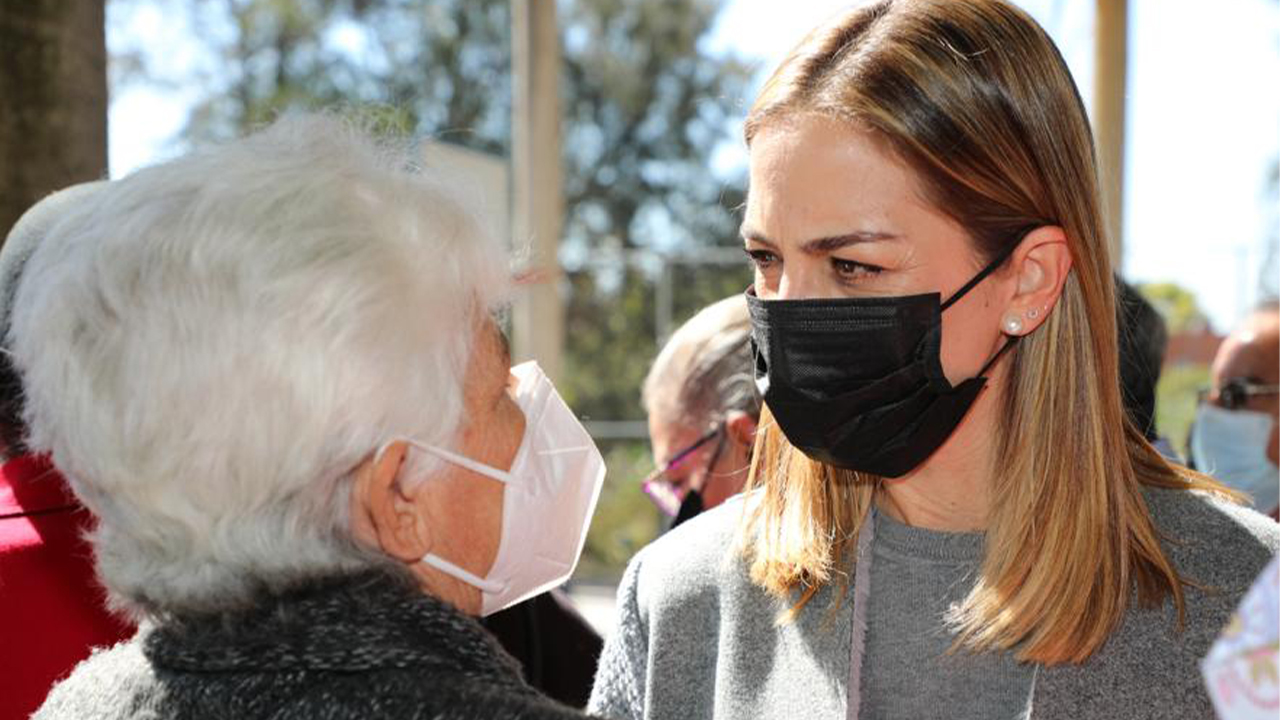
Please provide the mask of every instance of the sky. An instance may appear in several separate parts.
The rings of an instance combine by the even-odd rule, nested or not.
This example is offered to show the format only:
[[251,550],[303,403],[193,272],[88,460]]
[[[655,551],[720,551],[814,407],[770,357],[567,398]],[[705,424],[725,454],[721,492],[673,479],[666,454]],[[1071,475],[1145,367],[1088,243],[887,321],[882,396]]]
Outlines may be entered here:
[[[1266,168],[1280,155],[1280,3],[1273,0],[1130,0],[1128,97],[1123,274],[1133,282],[1169,281],[1191,290],[1217,330],[1228,330],[1256,301],[1265,237],[1280,233],[1280,194],[1265,187]],[[851,3],[846,0],[728,0],[705,47],[711,52],[735,54],[757,65],[757,85],[807,31]],[[117,177],[180,152],[176,140],[198,89],[179,85],[162,88],[130,84],[113,93],[109,114],[110,175]],[[191,29],[177,26],[153,3],[132,3],[128,13],[108,16],[108,47],[112,52],[169,37],[163,51],[165,68],[180,76],[189,70],[208,72],[217,65],[190,41]],[[1088,103],[1092,88],[1092,2],[1084,0],[1026,0],[1019,3],[1041,22],[1059,45]],[[719,150],[715,163],[726,173],[746,166],[746,151],[735,143]]]

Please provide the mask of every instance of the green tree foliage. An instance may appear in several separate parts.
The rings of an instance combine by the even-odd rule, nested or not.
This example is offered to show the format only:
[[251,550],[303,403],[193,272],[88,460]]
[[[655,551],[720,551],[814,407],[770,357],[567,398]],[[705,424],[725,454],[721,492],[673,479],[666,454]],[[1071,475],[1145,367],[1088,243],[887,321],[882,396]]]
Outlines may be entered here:
[[649,450],[644,443],[633,441],[616,442],[604,441],[600,445],[610,472],[616,480],[604,485],[575,579],[606,580],[616,579],[631,557],[660,532],[662,521],[660,514],[643,493],[637,491],[634,480],[644,476],[651,468]]
[[720,182],[710,175],[711,153],[725,137],[730,119],[736,115],[749,73],[742,63],[700,53],[697,42],[710,30],[719,2],[704,0],[663,0],[659,2],[633,2],[629,0],[579,0],[563,5],[566,179],[565,196],[570,209],[565,237],[586,245],[671,247],[678,244],[693,245],[736,243],[736,225],[728,209],[737,207],[743,199],[741,187]]
[[[1196,411],[1198,392],[1208,386],[1209,367],[1200,363],[1176,366],[1165,365],[1157,384],[1156,401],[1156,427],[1158,432],[1169,440],[1176,450],[1186,458],[1188,434]],[[1207,330],[1208,322],[1193,293],[1174,283],[1146,283],[1138,286],[1138,290],[1156,309],[1164,319],[1170,336],[1181,334],[1197,334]]]
[[1152,304],[1165,320],[1170,335],[1188,332],[1201,332],[1207,325],[1207,317],[1199,307],[1194,294],[1174,283],[1143,283],[1138,289],[1147,300]]
[[654,290],[664,272],[672,292],[672,329],[704,306],[745,289],[751,278],[745,263],[736,266],[677,263],[650,269],[636,264],[604,269],[591,268],[569,273],[570,299],[566,321],[569,352],[561,388],[566,398],[588,419],[609,420],[644,420],[638,390],[659,347],[659,311]]
[[[671,288],[671,328],[677,327],[707,304],[744,290],[751,277],[745,265],[674,263],[661,268],[635,263],[600,272],[590,269],[569,273],[570,297],[566,321],[568,345],[564,378],[558,385],[569,403],[588,420],[644,420],[638,390],[660,345],[656,284],[665,283]],[[655,466],[647,443],[635,441],[602,442],[611,479],[604,489],[588,540],[581,573],[595,578],[617,573],[633,553],[658,534],[660,515],[639,488],[638,481]]]
[[[739,115],[750,69],[736,59],[709,55],[699,48],[720,9],[717,0],[566,0],[560,2],[565,216],[562,258],[568,266],[564,395],[586,420],[642,420],[638,388],[657,349],[658,311],[655,290],[664,273],[671,273],[671,316],[678,323],[709,302],[742,290],[750,280],[745,264],[671,266],[637,260],[636,249],[666,253],[737,244],[737,209],[744,199],[742,178],[727,181],[712,173],[712,153],[730,138],[731,119]],[[142,68],[133,79],[202,89],[183,136],[192,143],[241,135],[289,109],[344,106],[378,118],[380,125],[502,156],[509,152],[511,98],[509,2],[500,0],[191,0],[164,6],[167,12],[184,12],[212,61],[195,77],[176,77],[141,47],[126,56]],[[607,443],[610,476],[588,544],[585,566],[614,570],[658,530],[658,517],[636,485],[651,465],[647,445],[633,441]],[[112,0],[125,6],[143,7],[149,0]]]
[[1187,458],[1187,445],[1198,402],[1198,393],[1209,385],[1210,371],[1208,364],[1188,364],[1165,368],[1157,385],[1156,426],[1160,434],[1166,437],[1183,458]]
[[208,80],[208,93],[194,109],[184,134],[190,140],[220,139],[241,134],[290,109],[341,106],[376,106],[394,129],[427,134],[481,151],[499,153],[506,150],[510,92],[507,4],[493,1],[359,0],[215,0],[191,3],[185,8],[219,62],[218,78]]
[[[707,55],[697,45],[711,28],[720,4],[714,0],[664,0],[639,3],[626,0],[570,0],[560,3],[565,164],[566,239],[582,254],[608,248],[697,246],[736,242],[734,212],[743,199],[742,181],[726,182],[712,173],[712,153],[728,136],[731,118],[738,116],[750,69],[736,59]],[[206,88],[187,125],[185,138],[199,141],[232,137],[263,124],[286,109],[372,105],[393,120],[393,126],[499,156],[509,151],[511,94],[509,5],[505,0],[195,0],[181,6],[206,44],[217,69],[198,79]],[[155,58],[142,75],[184,81],[165,74]]]

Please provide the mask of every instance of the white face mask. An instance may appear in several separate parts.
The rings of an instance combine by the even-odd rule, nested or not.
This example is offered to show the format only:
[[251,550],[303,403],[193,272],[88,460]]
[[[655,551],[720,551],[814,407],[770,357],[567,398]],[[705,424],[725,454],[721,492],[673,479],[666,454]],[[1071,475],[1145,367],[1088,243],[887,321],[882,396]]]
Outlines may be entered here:
[[1191,439],[1192,454],[1198,469],[1234,489],[1247,493],[1252,497],[1255,509],[1265,513],[1271,512],[1280,502],[1280,469],[1265,455],[1274,420],[1268,415],[1260,412],[1245,410],[1228,410],[1214,405],[1202,404],[1197,411]]
[[501,537],[495,561],[488,573],[482,578],[434,554],[425,555],[421,561],[482,591],[482,616],[486,616],[558,586],[569,578],[576,567],[603,482],[606,468],[597,447],[536,362],[528,361],[511,369],[518,382],[512,394],[525,416],[525,433],[510,470],[501,470],[443,449],[404,438],[405,442],[447,461],[505,483]]

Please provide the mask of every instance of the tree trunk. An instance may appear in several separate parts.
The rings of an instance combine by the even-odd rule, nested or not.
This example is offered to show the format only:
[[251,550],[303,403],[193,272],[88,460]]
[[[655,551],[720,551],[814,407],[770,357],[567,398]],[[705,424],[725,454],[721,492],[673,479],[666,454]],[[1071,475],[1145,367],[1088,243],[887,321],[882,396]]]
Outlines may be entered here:
[[104,177],[107,169],[106,126],[107,97],[104,0],[6,0],[0,3],[0,243],[23,212],[45,195],[72,184]]

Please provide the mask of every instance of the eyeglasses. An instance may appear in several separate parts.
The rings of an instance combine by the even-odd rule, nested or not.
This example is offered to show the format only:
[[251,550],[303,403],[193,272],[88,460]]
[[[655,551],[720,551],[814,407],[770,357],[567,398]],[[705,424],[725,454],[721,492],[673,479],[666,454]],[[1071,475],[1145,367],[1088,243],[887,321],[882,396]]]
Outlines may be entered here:
[[[1244,377],[1229,378],[1217,389],[1217,404],[1228,410],[1236,410],[1244,406],[1251,397],[1280,394],[1280,385],[1259,383]],[[1200,402],[1207,400],[1211,390],[1202,390],[1198,393]]]
[[642,489],[656,506],[665,514],[673,517],[677,514],[687,492],[687,488],[682,488],[667,475],[678,468],[699,449],[721,434],[722,427],[718,426],[702,436],[692,444],[677,452],[661,466],[646,476],[642,482]]

